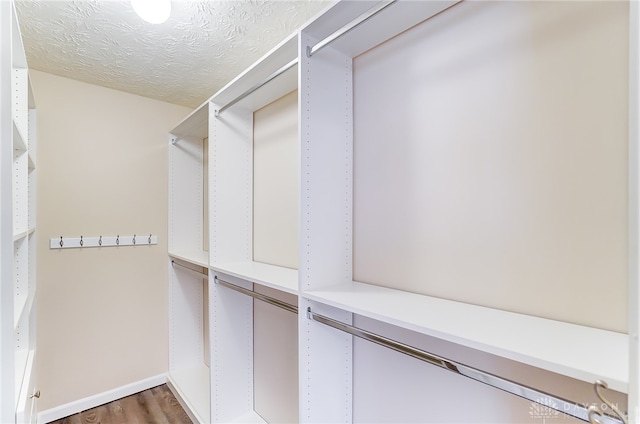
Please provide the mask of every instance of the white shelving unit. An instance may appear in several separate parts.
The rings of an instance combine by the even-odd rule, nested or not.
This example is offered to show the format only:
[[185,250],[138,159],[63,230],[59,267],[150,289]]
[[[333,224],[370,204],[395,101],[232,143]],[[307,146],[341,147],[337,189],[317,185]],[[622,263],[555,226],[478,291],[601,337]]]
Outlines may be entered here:
[[207,307],[206,292],[208,285],[208,239],[206,235],[206,224],[208,220],[206,213],[206,140],[208,136],[208,104],[205,104],[190,115],[171,132],[169,148],[169,256],[168,260],[169,276],[169,329],[169,370],[168,383],[193,420],[200,423],[210,423],[210,364],[206,320]]
[[[285,40],[211,98],[210,122],[211,132],[211,235],[210,266],[217,278],[297,306],[298,281],[297,262],[297,185],[290,187],[269,178],[279,170],[293,168],[293,180],[297,180],[297,109],[293,109],[298,85],[297,70],[297,33]],[[212,341],[212,422],[267,422],[298,421],[297,367],[297,319],[288,311],[284,311],[215,283],[210,292]],[[268,128],[279,136],[267,136],[265,143],[280,144],[284,126],[295,131],[293,149],[285,147],[286,153],[294,153],[284,159],[256,150],[260,147],[257,133],[264,120],[277,120],[276,129]],[[259,245],[275,227],[282,238],[293,235],[281,261],[270,257],[260,258]],[[270,115],[263,119],[257,112],[268,105],[279,107],[277,102],[287,102],[283,118]],[[282,214],[293,216],[293,220],[282,222],[276,218]],[[273,250],[277,250],[275,240],[271,240]],[[294,199],[292,206],[283,198]]]
[[36,403],[39,393],[36,389],[35,372],[36,345],[35,340],[35,299],[36,295],[35,238],[36,225],[35,206],[36,162],[36,116],[35,105],[29,80],[29,73],[13,1],[0,3],[0,21],[2,46],[0,53],[0,66],[2,102],[0,121],[1,136],[0,151],[0,169],[2,181],[0,192],[0,202],[3,212],[0,220],[2,251],[0,263],[1,282],[0,299],[1,323],[0,336],[0,422],[32,423],[36,420]]
[[170,177],[169,222],[170,228],[169,253],[179,256],[185,260],[207,265],[208,249],[205,229],[208,219],[205,218],[206,208],[205,183],[206,179],[205,170],[205,140],[208,136],[208,104],[205,103],[179,124],[172,132],[170,136]]
[[[297,87],[297,69],[292,63],[297,57],[297,35],[286,40],[190,115],[170,133],[169,269],[170,277],[170,360],[169,385],[196,422],[262,422],[266,420],[297,419],[297,389],[291,390],[292,385],[297,386],[297,320],[290,312],[279,310],[271,305],[254,303],[252,298],[215,283],[215,277],[293,305],[297,304],[298,276],[296,269],[254,260],[254,224],[254,195],[260,191],[264,199],[283,190],[278,184],[269,183],[263,188],[254,185],[254,113],[286,95],[292,96]],[[295,144],[297,150],[297,109],[286,114],[285,125],[296,129]],[[252,88],[257,89],[218,115],[218,109]],[[286,64],[292,67],[258,89],[254,86],[283,68]],[[297,256],[297,231],[285,256]],[[295,151],[288,166],[297,173]],[[273,369],[286,370],[288,378],[272,373]],[[269,341],[272,336],[286,342],[274,345]],[[273,224],[268,222],[256,224],[258,229]],[[284,224],[298,229],[294,220]],[[287,212],[297,218],[297,210]],[[288,265],[296,260],[286,257]]]
[[[354,96],[363,95],[354,84],[354,59],[364,53],[375,56],[377,46],[418,25],[418,29],[396,44],[403,47],[424,34],[439,40],[450,22],[444,18],[459,7],[455,2],[399,2],[388,5],[365,21],[360,19],[382,4],[374,2],[339,2],[302,29],[300,46],[301,112],[301,228],[300,311],[308,309],[351,325],[362,317],[393,325],[384,327],[391,335],[411,331],[415,342],[430,336],[494,355],[495,360],[511,359],[526,365],[592,384],[598,379],[606,379],[611,389],[630,394],[629,409],[636,412],[638,395],[629,390],[637,376],[629,373],[629,362],[637,363],[637,358],[629,358],[630,339],[627,334],[559,321],[400,290],[365,284],[354,279],[354,219],[363,212],[354,210],[354,166],[367,167],[353,152],[360,129],[354,123],[356,101]],[[300,350],[306,364],[301,370],[301,422],[348,422],[360,420],[365,414],[355,411],[353,402],[357,376],[354,369],[358,360],[380,355],[373,348],[363,347],[349,336],[310,320],[300,313]],[[398,76],[385,71],[375,75],[381,85],[387,79],[414,77],[416,86],[432,76],[427,70],[402,63],[397,66]],[[424,94],[406,91],[404,99],[386,100],[380,114],[363,119],[380,122],[399,115],[393,110],[407,108],[402,102]],[[402,153],[408,132],[395,134],[390,131],[385,134],[372,134]],[[406,110],[400,122],[415,131],[421,119],[428,120],[427,111]],[[361,407],[381,411],[375,419],[391,418],[395,405],[387,408],[370,404]],[[380,261],[401,262],[415,259],[393,257],[400,253],[392,247]],[[637,293],[637,279],[630,278],[629,293]],[[623,260],[636,268],[638,259],[631,254]],[[350,22],[362,22],[349,32],[341,29]],[[638,241],[631,225],[628,233],[633,245]],[[638,142],[636,134],[628,142],[634,152]],[[403,190],[399,187],[373,186],[379,190]],[[393,398],[392,388],[376,387]],[[379,198],[394,199],[392,192],[386,191]],[[629,321],[630,331],[637,331],[637,322]],[[632,53],[638,49],[638,41],[632,38]],[[375,236],[379,228],[372,225],[368,233]],[[631,158],[632,178],[638,164]],[[443,378],[432,380],[432,384],[447,384]],[[580,294],[564,303],[580,302]],[[379,176],[390,171],[379,166]],[[637,16],[632,16],[631,23],[637,27]],[[608,282],[603,280],[600,287],[605,291]],[[464,18],[473,17],[469,7]],[[368,139],[359,141],[364,144],[377,141]],[[638,309],[634,299],[629,309]],[[394,225],[392,213],[387,225]],[[407,149],[404,156],[416,154]],[[408,382],[406,394],[412,390]],[[613,306],[624,309],[626,304]],[[441,102],[448,107],[446,97]],[[437,15],[443,19],[429,19]]]
[[[170,258],[192,270],[170,265],[171,315],[171,385],[198,422],[276,422],[266,411],[290,408],[295,397],[298,422],[447,421],[521,422],[532,418],[539,405],[496,389],[495,378],[578,404],[599,404],[591,385],[601,378],[609,384],[609,396],[628,414],[631,423],[640,423],[638,377],[638,132],[638,6],[608,3],[340,1],[336,2],[223,88],[172,132],[170,192]],[[255,258],[262,225],[280,225],[260,218],[259,200],[264,193],[279,205],[278,188],[262,191],[255,140],[257,113],[298,89],[298,133],[297,180],[297,268]],[[491,183],[515,183],[527,171],[526,183],[548,176],[552,183],[535,193],[549,193],[566,183],[570,193],[597,193],[579,190],[586,169],[599,169],[592,187],[599,192],[622,193],[623,202],[600,202],[629,220],[593,221],[595,204],[581,209],[579,197],[562,196],[542,219],[530,218],[537,202],[518,204],[487,190],[461,190],[452,170],[485,172],[485,168],[508,170]],[[541,261],[535,265],[556,279],[529,281],[526,275],[511,274],[510,285],[501,286],[492,278],[512,266],[511,245],[503,244],[504,258],[493,275],[482,262],[470,279],[447,280],[459,269],[478,265],[474,257],[492,249],[498,234],[515,234],[536,221],[552,222],[549,240],[530,249],[536,259],[562,244],[560,269]],[[595,91],[580,102],[617,112],[586,115],[617,148],[614,177],[592,164],[610,155],[608,144],[600,151],[593,149],[592,132],[556,108],[550,131],[544,119],[534,126],[527,119],[568,99],[574,101],[586,86]],[[418,247],[425,239],[445,241],[440,250],[460,251],[471,240],[478,245],[475,254],[440,260],[454,272],[432,275],[430,266],[410,275],[432,251],[404,250],[401,227],[425,216],[451,199],[458,204],[427,232],[418,225],[408,233]],[[315,320],[315,314],[403,343],[468,368],[465,375],[423,363]],[[558,177],[552,169],[519,167],[520,162],[502,159],[503,150],[529,145],[532,133],[552,151],[543,162],[551,167],[567,146],[577,146]],[[621,82],[611,77],[601,84],[611,60],[599,60],[590,49],[606,44],[629,64],[630,85],[620,92]],[[485,217],[493,231],[437,238],[464,212]],[[297,325],[291,328],[288,313],[231,289],[216,279],[299,307]],[[577,244],[616,253],[594,255],[588,260],[566,247],[565,228],[578,228],[568,239],[589,240],[590,231],[601,231],[598,242]],[[452,166],[437,168],[439,150],[415,150],[415,138],[420,146],[439,140],[441,146],[462,145]],[[468,103],[483,106],[471,121],[494,126],[484,134],[452,138],[464,129]],[[581,282],[590,290],[603,289],[596,296],[616,318],[601,317],[591,302],[586,312],[576,310],[587,295],[579,290]],[[576,77],[553,60],[586,56],[605,68],[582,66]],[[584,281],[569,272],[607,258],[616,272],[591,273]],[[473,30],[488,24],[514,32],[477,46],[490,31]],[[613,283],[619,294],[628,274],[628,306],[605,290]],[[562,294],[562,301],[541,302],[536,286]],[[557,71],[542,91],[528,86],[550,69]],[[298,374],[297,383],[272,384],[282,366],[283,375]],[[543,105],[525,114],[511,97]],[[532,94],[509,97],[504,81]],[[413,191],[405,188],[396,174],[415,176]],[[578,212],[554,228],[566,205]],[[619,36],[628,16],[631,31],[615,43],[606,37]],[[495,207],[492,214],[459,206],[472,204]],[[428,128],[450,123],[446,131],[426,135],[421,132]],[[502,123],[515,133],[502,144],[489,144],[505,135]],[[543,55],[522,66],[531,46]],[[369,268],[377,271],[389,264],[391,270],[363,279]],[[575,56],[564,51],[587,36]],[[437,203],[421,202],[423,193],[435,192]],[[619,323],[626,307],[629,311],[625,333]],[[297,353],[292,359],[290,345],[297,330]],[[477,136],[486,148],[478,149],[468,143]],[[586,151],[597,152],[593,163],[583,157]],[[435,171],[427,183],[422,180],[425,169]],[[537,298],[539,312],[524,303]],[[276,236],[265,246],[280,249]],[[564,31],[546,31],[554,21]],[[630,41],[630,51],[620,54],[620,46]],[[426,39],[440,48],[421,48]],[[515,113],[503,122],[504,108]],[[424,91],[430,83],[441,91]],[[414,194],[419,202],[404,202]]]

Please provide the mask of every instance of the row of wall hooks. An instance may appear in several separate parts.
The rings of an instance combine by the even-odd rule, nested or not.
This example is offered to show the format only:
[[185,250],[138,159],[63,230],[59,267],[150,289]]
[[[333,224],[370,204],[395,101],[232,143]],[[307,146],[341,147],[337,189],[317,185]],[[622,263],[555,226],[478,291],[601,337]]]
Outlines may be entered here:
[[62,236],[50,239],[50,249],[82,248],[97,247],[131,246],[142,245],[157,245],[157,235],[150,234],[146,235],[135,235],[98,236],[86,237],[82,235],[79,237],[64,237]]

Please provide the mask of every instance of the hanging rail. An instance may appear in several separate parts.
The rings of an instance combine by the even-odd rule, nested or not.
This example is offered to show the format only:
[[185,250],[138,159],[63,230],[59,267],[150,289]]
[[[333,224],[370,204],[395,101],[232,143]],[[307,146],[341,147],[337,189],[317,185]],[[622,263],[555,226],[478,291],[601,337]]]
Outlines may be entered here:
[[246,91],[215,111],[215,117],[218,117],[221,113],[227,109],[253,93],[265,85],[281,75],[298,64],[298,59],[296,58],[276,71],[272,74],[267,77],[266,79],[255,85]]
[[391,0],[371,9],[356,19],[347,24],[313,46],[307,46],[306,51],[307,56],[310,57],[322,49],[359,26],[386,8],[391,5],[397,2],[397,0]]
[[291,305],[278,299],[246,289],[221,279],[216,276],[214,279],[216,283],[220,284],[226,287],[270,304],[286,310],[293,313],[297,314],[298,310],[297,306]]
[[192,273],[204,278],[208,278],[209,277],[207,273],[201,272],[179,263],[174,260],[171,260],[172,267],[173,266],[177,266],[182,268]]
[[[380,345],[448,370],[469,378],[531,401],[540,406],[540,418],[549,418],[559,413],[563,413],[589,423],[593,415],[597,415],[598,421],[593,422],[604,424],[626,424],[626,420],[621,413],[619,417],[610,416],[600,410],[593,412],[593,406],[578,404],[494,375],[475,368],[454,362],[391,339],[353,326],[313,312],[308,307],[307,312],[307,318]],[[597,387],[607,387],[599,380],[596,384],[596,394],[607,405],[609,410],[618,411],[611,408],[611,403],[602,397]]]

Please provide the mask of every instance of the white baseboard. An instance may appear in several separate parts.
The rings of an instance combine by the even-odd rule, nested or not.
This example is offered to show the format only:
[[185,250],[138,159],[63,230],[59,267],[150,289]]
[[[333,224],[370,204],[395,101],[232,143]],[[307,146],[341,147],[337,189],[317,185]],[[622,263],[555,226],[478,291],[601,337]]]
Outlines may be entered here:
[[38,422],[43,424],[52,422],[83,411],[94,408],[99,406],[166,383],[167,381],[167,374],[162,374],[135,382],[95,395],[52,408],[38,413]]

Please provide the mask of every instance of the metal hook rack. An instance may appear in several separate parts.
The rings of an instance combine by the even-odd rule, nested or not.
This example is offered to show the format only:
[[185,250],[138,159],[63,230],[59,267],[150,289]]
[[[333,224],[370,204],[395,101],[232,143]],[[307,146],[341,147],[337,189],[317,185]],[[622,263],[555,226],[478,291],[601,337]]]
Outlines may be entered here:
[[61,236],[50,239],[50,249],[86,248],[97,247],[128,246],[134,246],[157,245],[158,241],[157,235],[155,235],[150,233],[144,242],[141,242],[136,234],[132,236],[122,236],[118,235],[114,236],[105,236],[101,235],[92,237],[88,237],[81,235],[78,237],[67,237]]

